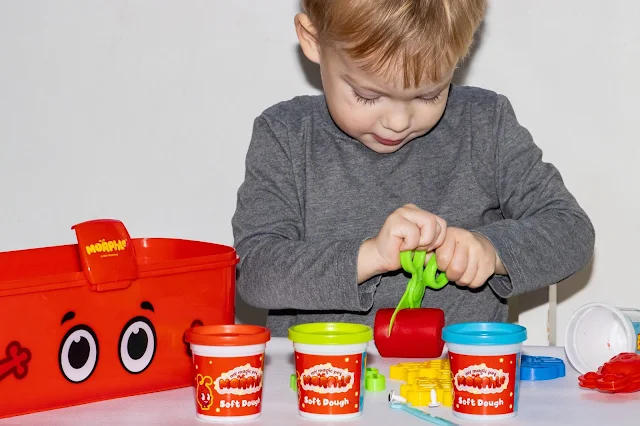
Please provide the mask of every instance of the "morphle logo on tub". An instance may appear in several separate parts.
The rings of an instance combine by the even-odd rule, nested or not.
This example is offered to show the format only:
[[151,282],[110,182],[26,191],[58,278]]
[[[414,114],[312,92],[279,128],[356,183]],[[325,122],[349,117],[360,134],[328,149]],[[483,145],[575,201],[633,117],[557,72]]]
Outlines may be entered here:
[[263,367],[264,361],[262,355],[243,356],[228,358],[217,358],[194,355],[194,367],[196,375],[197,409],[199,413],[209,416],[220,416],[229,417],[254,415],[260,413],[263,383]]
[[258,392],[262,387],[262,373],[261,369],[253,367],[248,364],[243,366],[237,367],[227,372],[223,373],[216,379],[214,383],[216,391],[221,394],[228,394],[243,395]]
[[515,381],[517,364],[517,358],[516,354],[500,356],[479,356],[450,354],[451,370],[454,374],[453,380],[454,390],[454,409],[459,413],[482,415],[496,415],[513,413],[516,395]]
[[312,414],[352,414],[361,411],[361,392],[362,368],[364,360],[362,354],[344,355],[315,355],[296,353],[296,372],[299,385],[298,399],[300,410]]
[[300,379],[301,385],[304,390],[312,390],[322,394],[327,393],[342,393],[346,392],[352,388],[354,383],[354,373],[347,370],[334,367],[329,363],[326,364],[313,366],[303,372]]

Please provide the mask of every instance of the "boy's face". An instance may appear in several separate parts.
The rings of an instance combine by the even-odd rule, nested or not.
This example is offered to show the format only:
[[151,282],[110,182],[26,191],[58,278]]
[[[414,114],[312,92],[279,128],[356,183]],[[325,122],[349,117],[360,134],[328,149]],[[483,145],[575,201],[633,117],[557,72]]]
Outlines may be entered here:
[[393,153],[412,140],[425,134],[433,128],[443,115],[448,95],[452,72],[447,74],[445,80],[435,83],[427,83],[413,89],[404,89],[400,78],[395,82],[388,82],[378,77],[365,73],[343,52],[329,48],[321,48],[319,59],[325,96],[332,118],[342,131],[377,153]]
[[338,49],[320,46],[311,23],[305,14],[298,14],[296,18],[296,29],[301,46],[308,59],[319,64],[327,104],[332,118],[342,131],[377,153],[393,153],[412,140],[427,133],[437,124],[444,112],[448,96],[453,69],[444,73],[445,77],[442,81],[423,84],[418,88],[404,89],[400,75],[396,81],[387,81],[379,77],[365,73],[347,54]]

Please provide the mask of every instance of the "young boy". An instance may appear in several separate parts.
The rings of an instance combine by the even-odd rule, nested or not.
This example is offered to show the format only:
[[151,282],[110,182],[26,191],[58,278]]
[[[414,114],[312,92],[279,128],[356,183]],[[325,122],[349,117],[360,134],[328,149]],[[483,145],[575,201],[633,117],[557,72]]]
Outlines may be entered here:
[[268,108],[256,119],[246,161],[246,177],[238,192],[237,208],[232,223],[239,262],[237,278],[238,294],[250,305],[269,309],[267,324],[274,336],[286,336],[288,327],[297,323],[324,321],[356,322],[371,325],[378,308],[395,308],[407,286],[408,278],[401,270],[399,255],[404,250],[434,251],[439,270],[446,272],[451,283],[438,291],[427,289],[421,306],[442,308],[448,324],[466,321],[507,321],[507,298],[559,282],[586,266],[593,252],[595,234],[590,220],[564,185],[558,170],[542,160],[542,154],[527,130],[520,125],[507,98],[487,90],[451,85],[454,68],[466,55],[485,12],[485,0],[303,0],[305,12],[295,17],[295,27],[304,55],[320,66],[324,96],[300,96]]

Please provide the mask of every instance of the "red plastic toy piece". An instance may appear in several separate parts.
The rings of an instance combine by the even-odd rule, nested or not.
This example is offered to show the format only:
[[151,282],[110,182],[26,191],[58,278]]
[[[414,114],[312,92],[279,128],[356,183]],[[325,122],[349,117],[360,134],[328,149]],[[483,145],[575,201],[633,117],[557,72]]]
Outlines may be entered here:
[[377,310],[374,322],[374,341],[379,353],[383,357],[410,358],[437,358],[441,356],[444,345],[442,338],[442,330],[445,324],[444,312],[440,309],[426,308],[403,309],[398,312],[391,335],[388,335],[389,323],[395,309],[389,308]]
[[612,393],[625,393],[634,392],[640,390],[640,354],[624,352],[612,358],[595,372],[589,372],[579,377],[579,386],[583,388],[597,390],[601,392]]

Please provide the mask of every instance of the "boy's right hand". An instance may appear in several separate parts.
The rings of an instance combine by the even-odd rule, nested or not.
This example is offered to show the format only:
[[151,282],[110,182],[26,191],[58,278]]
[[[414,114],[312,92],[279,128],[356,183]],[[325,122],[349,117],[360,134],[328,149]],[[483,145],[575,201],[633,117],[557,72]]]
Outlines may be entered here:
[[360,248],[358,259],[358,283],[361,283],[376,275],[397,270],[401,267],[400,262],[400,251],[415,250],[433,251],[442,245],[445,240],[447,224],[445,220],[412,204],[407,204],[396,210],[387,218],[377,236],[364,242]]

